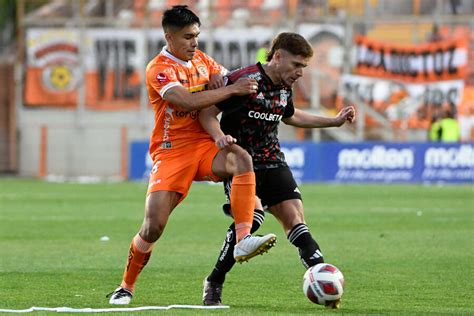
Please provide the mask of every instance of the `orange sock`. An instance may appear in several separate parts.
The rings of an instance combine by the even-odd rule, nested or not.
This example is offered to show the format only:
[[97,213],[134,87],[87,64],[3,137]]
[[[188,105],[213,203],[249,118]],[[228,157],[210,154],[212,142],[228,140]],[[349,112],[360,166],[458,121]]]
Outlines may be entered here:
[[233,177],[232,182],[231,197],[232,213],[234,217],[237,241],[238,242],[244,237],[249,234],[252,226],[253,216],[255,205],[255,187],[256,181],[254,172],[250,172],[242,174]]
[[122,288],[126,288],[132,292],[134,291],[134,286],[139,275],[144,266],[148,263],[154,243],[150,243],[144,240],[137,234],[133,239],[130,246],[127,262],[124,273],[123,278],[121,285]]

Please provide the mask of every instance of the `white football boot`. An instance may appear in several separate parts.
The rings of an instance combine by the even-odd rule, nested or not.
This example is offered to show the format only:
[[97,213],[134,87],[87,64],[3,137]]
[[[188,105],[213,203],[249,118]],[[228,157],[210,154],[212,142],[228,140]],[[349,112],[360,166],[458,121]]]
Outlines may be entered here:
[[131,301],[133,294],[128,290],[124,288],[120,287],[119,287],[113,292],[106,296],[110,297],[109,304],[118,305],[128,305]]
[[247,261],[257,255],[262,254],[266,252],[275,245],[276,241],[276,235],[271,233],[263,236],[256,236],[248,235],[235,245],[233,254],[236,261],[240,263]]

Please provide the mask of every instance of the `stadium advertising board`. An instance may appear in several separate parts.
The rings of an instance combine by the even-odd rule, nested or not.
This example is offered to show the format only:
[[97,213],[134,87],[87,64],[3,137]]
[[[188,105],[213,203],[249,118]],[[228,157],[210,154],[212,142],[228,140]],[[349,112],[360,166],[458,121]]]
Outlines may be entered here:
[[[374,183],[474,183],[474,143],[457,144],[435,143],[323,143],[301,142],[282,142],[281,147],[285,154],[286,159],[298,182]],[[131,143],[130,152],[129,178],[135,180],[143,180],[147,178],[152,166],[148,153],[148,141]]]

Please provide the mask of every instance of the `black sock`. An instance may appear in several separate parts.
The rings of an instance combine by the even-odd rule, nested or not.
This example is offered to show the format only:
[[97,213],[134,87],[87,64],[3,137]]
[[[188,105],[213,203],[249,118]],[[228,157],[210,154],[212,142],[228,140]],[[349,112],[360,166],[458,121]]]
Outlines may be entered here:
[[[236,224],[232,223],[229,228],[217,261],[213,270],[206,280],[218,283],[223,284],[225,280],[226,273],[230,271],[235,263],[235,260],[233,255],[234,247],[236,243],[235,230],[235,225]],[[264,211],[255,209],[254,212],[254,216],[251,231],[252,234],[260,227],[264,220]]]
[[307,226],[303,222],[294,226],[290,231],[288,235],[288,240],[294,245],[298,248],[300,259],[303,265],[308,268],[324,261],[320,248],[316,241],[312,237]]

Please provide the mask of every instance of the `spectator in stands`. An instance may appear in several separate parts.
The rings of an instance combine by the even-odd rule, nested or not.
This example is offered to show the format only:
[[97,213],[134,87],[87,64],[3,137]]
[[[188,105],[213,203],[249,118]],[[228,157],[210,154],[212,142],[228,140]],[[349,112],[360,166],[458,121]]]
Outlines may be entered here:
[[267,39],[257,51],[256,54],[256,62],[259,62],[263,64],[266,63],[266,59],[268,52],[268,47],[270,43]]
[[431,42],[437,42],[442,40],[443,39],[441,35],[439,30],[439,26],[437,24],[433,24],[432,30],[430,34],[429,35],[428,41]]
[[434,142],[439,141],[440,137],[439,134],[440,128],[441,114],[436,111],[432,115],[430,127],[428,133],[428,137],[430,141]]
[[448,108],[443,110],[442,117],[439,118],[435,118],[430,127],[429,136],[431,141],[448,142],[460,142],[460,127],[458,121],[454,117],[454,115],[451,109]]

